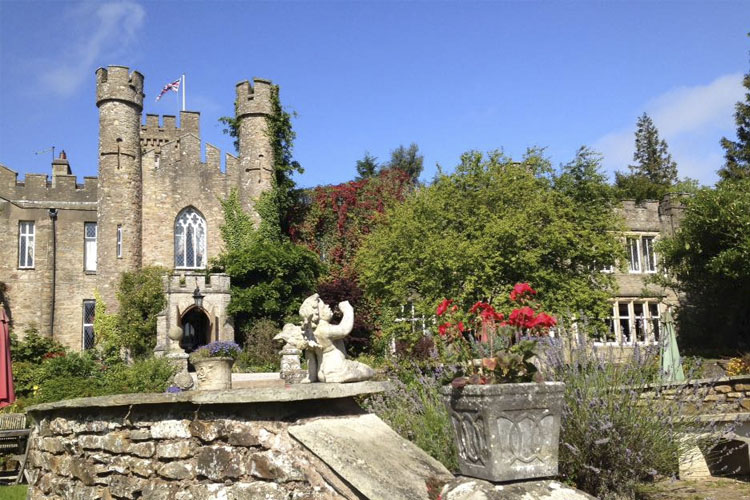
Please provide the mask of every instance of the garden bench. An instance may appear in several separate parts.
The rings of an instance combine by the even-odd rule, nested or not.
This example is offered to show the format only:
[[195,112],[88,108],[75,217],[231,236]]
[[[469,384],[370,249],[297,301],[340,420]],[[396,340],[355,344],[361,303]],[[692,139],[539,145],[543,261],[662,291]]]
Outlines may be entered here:
[[0,479],[14,479],[14,484],[19,484],[22,478],[28,452],[29,437],[30,431],[26,426],[26,415],[22,413],[10,413],[6,414],[0,414],[0,455],[5,455],[19,462],[19,471],[9,478],[3,472]]

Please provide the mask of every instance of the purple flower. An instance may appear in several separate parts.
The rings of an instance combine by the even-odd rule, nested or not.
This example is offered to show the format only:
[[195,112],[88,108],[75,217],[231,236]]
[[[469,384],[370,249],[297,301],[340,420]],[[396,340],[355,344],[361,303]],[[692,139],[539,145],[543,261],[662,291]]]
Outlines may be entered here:
[[175,393],[179,393],[183,391],[178,387],[179,386],[172,385],[166,389],[166,393],[174,394]]

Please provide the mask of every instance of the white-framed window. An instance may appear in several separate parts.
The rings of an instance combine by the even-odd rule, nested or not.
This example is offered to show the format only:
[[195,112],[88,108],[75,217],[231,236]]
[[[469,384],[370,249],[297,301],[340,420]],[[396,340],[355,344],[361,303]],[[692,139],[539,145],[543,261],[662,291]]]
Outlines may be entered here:
[[628,236],[626,239],[626,248],[628,256],[629,270],[630,273],[655,273],[657,270],[657,260],[654,246],[655,240],[655,236],[651,235],[645,235],[641,236]]
[[32,221],[19,221],[19,236],[18,259],[18,267],[22,269],[27,269],[34,268],[35,230],[35,223]]
[[661,338],[661,306],[657,300],[641,299],[621,299],[614,300],[612,307],[612,317],[605,320],[605,328],[600,332],[596,341],[600,343],[629,344],[651,344],[658,343]]
[[642,253],[643,263],[643,268],[644,272],[651,273],[655,273],[657,269],[656,268],[656,257],[654,249],[655,236],[643,236],[641,240]]
[[176,218],[174,232],[175,268],[192,269],[200,269],[205,268],[206,262],[206,223],[204,218],[197,210],[192,207],[188,207],[180,212]]
[[123,232],[122,225],[118,223],[117,227],[116,238],[116,254],[117,258],[122,258],[122,240]]
[[97,268],[97,223],[93,222],[84,222],[84,270],[88,272],[95,272]]
[[640,258],[640,239],[633,237],[627,237],[627,248],[629,264],[629,272],[634,273],[641,273]]
[[83,307],[82,347],[85,350],[92,349],[95,345],[94,321],[96,301],[94,300],[83,300]]

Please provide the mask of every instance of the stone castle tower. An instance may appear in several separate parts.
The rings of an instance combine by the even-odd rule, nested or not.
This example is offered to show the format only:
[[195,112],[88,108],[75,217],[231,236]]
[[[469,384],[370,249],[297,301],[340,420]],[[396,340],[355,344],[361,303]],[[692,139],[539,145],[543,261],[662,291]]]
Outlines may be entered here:
[[[273,83],[263,79],[239,82],[236,87],[236,115],[238,122],[239,158],[226,152],[222,171],[220,150],[207,142],[203,157],[200,134],[200,113],[183,110],[178,117],[148,114],[143,121],[144,75],[123,66],[111,66],[96,70],[96,103],[99,113],[98,178],[86,178],[83,185],[77,183],[68,159],[77,153],[72,151],[53,162],[52,181],[47,175],[27,174],[25,182],[18,182],[16,173],[0,164],[0,232],[17,236],[14,243],[0,247],[0,280],[7,284],[6,309],[11,313],[14,331],[22,335],[25,328],[33,327],[75,349],[88,348],[92,338],[93,303],[96,289],[110,312],[117,311],[116,286],[121,273],[148,266],[163,266],[171,272],[163,281],[169,304],[158,320],[158,350],[166,347],[168,329],[180,326],[198,342],[233,339],[233,325],[225,310],[229,300],[229,278],[224,275],[205,275],[208,260],[223,251],[219,228],[224,223],[221,202],[236,188],[244,208],[255,217],[254,206],[259,194],[271,188],[274,160],[267,119],[273,112]],[[200,307],[193,296],[196,287],[204,297]]]

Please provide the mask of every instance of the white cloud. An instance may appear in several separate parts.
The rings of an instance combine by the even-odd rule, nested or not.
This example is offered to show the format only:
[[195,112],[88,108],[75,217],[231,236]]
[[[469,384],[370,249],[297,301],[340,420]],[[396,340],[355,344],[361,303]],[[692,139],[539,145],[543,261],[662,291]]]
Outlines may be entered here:
[[[677,162],[680,176],[694,177],[705,184],[713,183],[716,178],[715,171],[721,167],[723,154],[718,141],[723,136],[734,137],[733,115],[735,103],[743,99],[742,73],[722,75],[706,85],[675,88],[645,103],[643,109],[652,119],[660,134],[667,141],[673,159]],[[635,117],[642,113],[636,111],[631,125],[626,128],[606,134],[596,141],[593,147],[604,154],[604,167],[610,171],[627,171],[627,165],[631,162],[634,149]]]
[[83,82],[90,77],[96,63],[102,59],[112,59],[124,56],[129,50],[138,36],[145,20],[145,11],[142,6],[134,2],[126,0],[112,3],[84,3],[79,5],[69,13],[68,24],[75,27],[71,41],[54,59],[53,70],[41,73],[40,83],[46,89],[62,96],[68,96],[75,92]]

